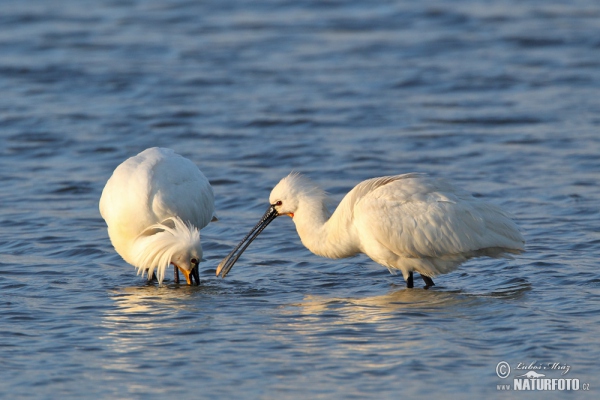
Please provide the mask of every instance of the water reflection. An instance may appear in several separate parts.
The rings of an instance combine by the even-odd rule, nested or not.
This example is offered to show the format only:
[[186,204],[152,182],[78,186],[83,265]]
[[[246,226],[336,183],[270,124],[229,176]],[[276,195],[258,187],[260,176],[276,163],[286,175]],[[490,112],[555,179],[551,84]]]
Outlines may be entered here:
[[[112,354],[110,358],[102,367],[106,369],[124,372],[134,372],[139,371],[141,360],[152,360],[167,356],[176,359],[185,355],[189,350],[189,344],[182,340],[182,336],[201,330],[198,326],[206,323],[210,317],[200,312],[203,304],[202,297],[214,289],[206,286],[193,286],[163,285],[159,287],[150,284],[142,287],[129,287],[111,291],[109,295],[115,305],[111,310],[106,312],[103,318],[104,335],[100,339],[106,341]],[[165,346],[172,348],[172,352],[160,351]],[[137,357],[137,363],[130,362]]]
[[518,299],[531,289],[531,284],[523,278],[512,278],[496,287],[492,291],[470,287],[469,291],[463,290],[454,290],[444,291],[440,290],[404,289],[393,290],[386,294],[367,297],[334,298],[323,296],[306,295],[302,302],[291,305],[301,309],[304,315],[319,315],[331,310],[346,310],[347,317],[352,321],[375,322],[387,316],[393,316],[399,313],[405,314],[446,312],[475,305],[487,298]]
[[156,312],[184,310],[192,310],[196,309],[196,302],[189,301],[208,288],[203,286],[171,285],[163,285],[159,287],[149,284],[145,286],[135,287],[130,287],[113,290],[109,295],[115,302],[116,306],[116,310],[115,314],[110,316],[116,320],[126,319],[135,316],[147,315],[148,312]]
[[308,295],[299,303],[294,304],[287,310],[292,313],[299,309],[302,315],[309,318],[320,319],[334,314],[340,318],[331,318],[331,324],[348,324],[377,323],[403,316],[418,316],[438,312],[442,312],[475,302],[477,299],[458,292],[445,292],[427,291],[418,289],[414,290],[399,289],[383,295],[358,298],[334,298],[323,296]]
[[[272,347],[279,352],[294,348],[297,355],[296,362],[306,362],[313,368],[317,365],[326,365],[331,359],[343,364],[346,375],[360,377],[367,373],[390,379],[422,367],[421,360],[426,359],[432,364],[439,363],[439,368],[445,368],[444,364],[463,359],[462,349],[468,353],[473,345],[473,332],[479,332],[477,340],[485,347],[490,346],[498,340],[498,324],[493,310],[503,309],[508,301],[517,299],[530,289],[528,284],[514,281],[493,292],[474,293],[465,291],[433,290],[395,288],[383,295],[338,297],[307,295],[300,301],[281,307],[276,322],[269,327],[268,334],[274,342]],[[508,321],[504,329],[513,329]],[[353,360],[346,365],[343,360]]]

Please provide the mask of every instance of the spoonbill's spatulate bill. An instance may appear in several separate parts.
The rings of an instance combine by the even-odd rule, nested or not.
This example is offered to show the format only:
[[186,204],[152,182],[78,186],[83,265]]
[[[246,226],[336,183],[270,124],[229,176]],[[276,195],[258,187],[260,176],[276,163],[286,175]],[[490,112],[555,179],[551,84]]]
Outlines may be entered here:
[[260,221],[219,265],[215,274],[225,277],[246,248],[276,217],[283,215],[291,216],[303,244],[314,254],[334,259],[349,257],[362,252],[394,274],[400,270],[409,288],[413,287],[413,272],[419,272],[427,288],[434,285],[432,277],[452,271],[469,258],[484,256],[501,257],[523,252],[524,240],[516,225],[505,212],[496,206],[479,200],[462,190],[441,179],[435,179],[423,174],[412,173],[402,175],[379,177],[361,182],[344,197],[333,214],[329,213],[325,205],[327,198],[326,193],[307,178],[297,174],[291,174],[280,181],[270,193],[270,206]]
[[214,219],[214,194],[208,180],[193,162],[177,154],[173,150],[164,148],[150,148],[128,159],[118,166],[104,187],[100,201],[100,213],[107,223],[109,236],[116,251],[124,260],[137,268],[138,273],[147,274],[149,280],[155,275],[161,284],[168,264],[174,265],[175,282],[179,282],[179,270],[185,275],[188,284],[192,284],[192,278],[199,284],[198,265],[203,256],[199,231]]

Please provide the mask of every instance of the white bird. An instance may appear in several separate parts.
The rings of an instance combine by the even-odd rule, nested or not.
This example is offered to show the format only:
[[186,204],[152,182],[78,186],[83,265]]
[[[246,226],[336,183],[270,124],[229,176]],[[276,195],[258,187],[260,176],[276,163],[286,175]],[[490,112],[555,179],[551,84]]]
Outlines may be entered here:
[[170,264],[174,265],[175,283],[179,282],[179,270],[185,275],[188,284],[192,284],[190,276],[199,284],[198,265],[203,255],[199,231],[216,218],[214,212],[214,196],[212,188],[204,175],[193,162],[177,154],[171,149],[153,147],[145,150],[139,154],[126,160],[116,168],[103,190],[99,206],[101,215],[107,223],[109,237],[116,251],[127,262],[136,267],[138,274],[147,274],[149,280],[156,276],[159,283],[163,281],[166,269]]
[[225,277],[242,253],[270,222],[278,216],[285,215],[292,217],[302,243],[314,254],[334,259],[350,257],[362,252],[394,274],[400,270],[409,288],[413,288],[413,272],[419,272],[427,288],[434,285],[432,277],[452,271],[469,258],[482,256],[507,257],[509,253],[518,254],[524,250],[524,239],[516,225],[505,212],[496,206],[479,200],[462,190],[443,180],[416,173],[375,178],[361,182],[344,197],[333,214],[329,213],[326,206],[327,194],[306,177],[293,173],[282,179],[270,193],[270,207],[260,221],[219,265],[215,274]]

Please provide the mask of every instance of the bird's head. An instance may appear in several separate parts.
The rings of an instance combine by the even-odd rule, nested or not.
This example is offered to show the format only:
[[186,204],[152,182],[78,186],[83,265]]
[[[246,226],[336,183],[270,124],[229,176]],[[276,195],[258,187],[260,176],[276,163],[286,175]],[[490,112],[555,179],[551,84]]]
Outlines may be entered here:
[[192,242],[183,242],[178,250],[171,256],[171,264],[182,272],[186,278],[188,284],[191,284],[191,276],[195,268],[198,268],[199,264],[202,259],[203,253],[200,240]]
[[327,199],[326,193],[312,182],[311,180],[297,173],[291,173],[283,179],[272,189],[269,200],[270,206],[259,222],[242,240],[232,251],[228,256],[223,259],[217,268],[215,275],[225,277],[237,260],[254,239],[277,217],[283,215],[287,215],[293,218],[298,215],[301,220],[303,213],[309,212],[316,207],[323,209],[326,213],[326,208],[324,204]]
[[198,278],[198,274],[191,274],[197,269],[203,254],[200,238],[199,230],[191,224],[187,224],[177,217],[167,219],[144,230],[136,240],[133,250],[134,265],[141,271],[147,271],[149,276],[156,270],[159,283],[163,280],[166,268],[171,264],[182,272],[186,278],[188,284],[191,284],[191,276]]
[[298,187],[296,183],[296,175],[289,175],[281,180],[272,190],[269,199],[269,203],[278,216],[283,215],[287,215],[293,218],[294,214],[297,210],[299,201],[298,194]]
[[312,200],[311,203],[315,202],[319,204],[323,203],[327,197],[325,192],[311,181],[310,179],[298,173],[291,173],[282,179],[272,190],[269,199],[271,207],[277,212],[278,216],[283,215],[287,215],[293,218],[302,203],[307,203],[303,200]]

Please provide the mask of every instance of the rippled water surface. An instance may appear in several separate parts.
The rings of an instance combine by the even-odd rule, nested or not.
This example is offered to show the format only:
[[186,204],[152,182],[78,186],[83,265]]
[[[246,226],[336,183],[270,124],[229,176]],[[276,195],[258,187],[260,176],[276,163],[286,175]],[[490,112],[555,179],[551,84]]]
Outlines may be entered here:
[[[363,2],[280,0],[228,1],[1,1],[0,12],[0,397],[5,398],[442,398],[523,398],[524,394],[499,392],[497,384],[512,383],[519,363],[559,363],[572,367],[566,376],[590,384],[591,391],[575,397],[597,398],[600,388],[600,276],[600,4],[595,1],[399,1]],[[527,240],[526,253],[512,260],[472,259],[456,272],[436,278],[433,290],[405,289],[404,281],[365,257],[327,261],[303,248],[289,219],[278,219],[255,241],[225,280],[214,278],[215,267],[265,211],[271,186],[292,170],[301,171],[325,187],[336,201],[359,181],[376,176],[418,171],[446,178],[513,213]],[[148,284],[113,251],[97,206],[103,185],[119,162],[151,146],[169,147],[197,163],[214,186],[219,220],[202,231],[205,260],[201,264],[200,287]],[[501,360],[512,366],[511,379],[499,379],[495,368]],[[564,397],[565,393],[547,393],[544,398]],[[559,378],[557,371],[545,371],[548,378]]]

